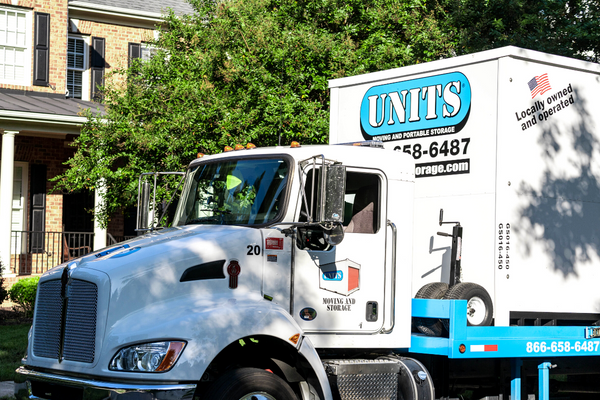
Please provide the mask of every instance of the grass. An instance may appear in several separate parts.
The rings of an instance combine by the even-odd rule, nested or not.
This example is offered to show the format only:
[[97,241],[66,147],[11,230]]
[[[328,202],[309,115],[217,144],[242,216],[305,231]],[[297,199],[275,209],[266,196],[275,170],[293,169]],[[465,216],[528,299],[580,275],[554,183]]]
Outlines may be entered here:
[[[26,353],[28,333],[32,323],[15,323],[6,325],[0,325],[0,381],[12,381],[23,382],[22,378],[17,376],[15,371],[21,364],[21,360]],[[0,400],[14,400],[15,396],[2,396]]]
[[0,325],[0,356],[0,381],[18,381],[15,371],[21,364],[21,360],[26,353],[27,347],[28,334],[31,324],[28,323],[16,325]]

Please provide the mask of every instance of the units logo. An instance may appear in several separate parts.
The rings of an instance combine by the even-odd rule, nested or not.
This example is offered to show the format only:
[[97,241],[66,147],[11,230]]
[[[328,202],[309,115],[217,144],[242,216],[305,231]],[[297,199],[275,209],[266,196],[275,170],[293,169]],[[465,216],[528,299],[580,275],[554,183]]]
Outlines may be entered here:
[[360,289],[360,265],[350,260],[345,260],[323,265],[320,266],[320,288],[325,290],[347,296]]
[[323,280],[328,281],[342,281],[343,279],[343,271],[336,270],[334,271],[323,272]]
[[362,100],[360,112],[360,122],[363,135],[366,140],[392,141],[422,137],[433,136],[457,133],[462,129],[468,120],[471,104],[471,86],[465,75],[459,72],[449,73],[371,87],[365,94]]

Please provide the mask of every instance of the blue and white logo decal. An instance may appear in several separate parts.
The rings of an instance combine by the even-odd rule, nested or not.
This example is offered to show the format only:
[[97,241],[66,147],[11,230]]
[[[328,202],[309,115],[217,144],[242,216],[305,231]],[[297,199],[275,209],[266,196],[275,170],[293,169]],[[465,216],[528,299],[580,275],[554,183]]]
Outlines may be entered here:
[[433,136],[457,133],[462,129],[468,120],[471,104],[471,86],[465,75],[459,72],[452,72],[445,74],[371,87],[365,94],[361,103],[360,116],[361,129],[365,140],[394,141],[422,137]]
[[339,270],[335,270],[333,271],[328,271],[323,273],[323,280],[328,281],[342,281],[343,279],[343,271]]

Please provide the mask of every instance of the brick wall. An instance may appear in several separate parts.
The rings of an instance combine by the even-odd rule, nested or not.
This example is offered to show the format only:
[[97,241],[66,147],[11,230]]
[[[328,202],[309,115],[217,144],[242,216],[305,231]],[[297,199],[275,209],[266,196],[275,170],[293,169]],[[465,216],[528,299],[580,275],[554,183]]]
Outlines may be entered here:
[[47,177],[48,181],[46,186],[48,191],[52,190],[55,184],[49,181],[49,180],[63,173],[67,168],[63,163],[74,154],[73,148],[64,146],[72,139],[67,138],[63,139],[43,138],[30,136],[26,136],[20,134],[15,136],[15,161],[23,161],[32,164],[45,164],[47,167]]
[[[128,42],[140,43],[153,37],[153,31],[149,29],[103,23],[85,20],[72,20],[73,24],[69,22],[68,5],[68,0],[0,0],[0,4],[10,5],[32,11],[30,40],[33,40],[34,12],[42,12],[50,14],[50,49],[49,80],[51,87],[11,85],[7,84],[0,84],[1,88],[50,93],[62,94],[66,93],[67,33],[73,33],[105,38],[105,61],[106,73],[112,69],[127,66],[128,54]],[[31,62],[31,79],[33,79],[33,48],[31,48],[30,58]],[[89,74],[89,64],[87,73]]]
[[149,29],[139,28],[121,25],[116,25],[86,20],[72,20],[73,24],[69,24],[69,33],[73,33],[95,37],[105,38],[105,74],[119,68],[127,67],[128,61],[128,42],[140,43],[148,40],[153,37],[153,31]]

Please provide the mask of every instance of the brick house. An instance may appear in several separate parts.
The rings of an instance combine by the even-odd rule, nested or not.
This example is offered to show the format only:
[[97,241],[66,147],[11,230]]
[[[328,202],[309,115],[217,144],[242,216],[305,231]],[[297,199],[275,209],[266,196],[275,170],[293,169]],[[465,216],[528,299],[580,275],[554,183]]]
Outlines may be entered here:
[[64,163],[74,152],[69,145],[77,135],[85,118],[80,115],[81,109],[103,112],[102,104],[98,101],[97,84],[103,84],[107,72],[116,67],[127,65],[129,59],[149,55],[144,43],[155,34],[155,26],[160,23],[163,10],[170,6],[178,15],[191,12],[191,6],[183,0],[130,0],[126,2],[114,0],[0,0],[0,119],[1,145],[0,162],[0,255],[9,283],[22,276],[41,273],[70,258],[105,246],[128,235],[134,235],[132,226],[122,215],[113,217],[107,231],[95,226],[90,213],[86,211],[94,207],[99,198],[93,193],[50,193],[53,184],[48,180],[65,171]]

